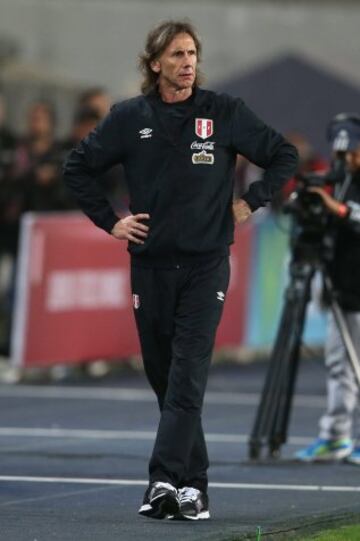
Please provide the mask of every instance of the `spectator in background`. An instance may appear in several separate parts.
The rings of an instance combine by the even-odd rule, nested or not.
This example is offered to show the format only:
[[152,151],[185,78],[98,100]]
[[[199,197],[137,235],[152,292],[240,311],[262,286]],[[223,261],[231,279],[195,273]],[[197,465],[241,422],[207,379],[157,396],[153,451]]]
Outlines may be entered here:
[[12,133],[8,130],[5,124],[6,120],[6,110],[4,98],[0,94],[0,354],[8,353],[6,344],[8,332],[8,312],[9,300],[8,293],[10,285],[13,259],[12,248],[16,244],[17,234],[16,219],[13,218],[18,214],[18,208],[15,200],[10,197],[11,181],[15,152],[16,140]]
[[14,158],[14,153],[16,141],[15,137],[5,125],[6,111],[5,102],[3,97],[0,93],[0,182],[8,177],[11,173],[11,169],[13,164]]
[[[70,136],[60,144],[60,153],[61,155],[59,163],[61,164],[71,150],[76,147],[81,141],[84,138],[93,130],[101,119],[101,117],[97,111],[87,105],[83,105],[77,109],[74,115]],[[57,201],[65,208],[77,208],[77,205],[68,192],[69,201],[61,200]],[[34,182],[39,186],[45,187],[43,176],[40,169],[40,179],[37,174],[38,180]],[[44,164],[46,167],[49,173],[49,166],[54,165],[50,162],[46,163],[46,160]],[[57,167],[57,185],[61,174],[60,170]],[[62,179],[60,184],[63,184]]]
[[42,212],[70,210],[77,208],[76,203],[62,181],[59,160],[55,161],[47,158],[45,158],[34,166],[28,174],[22,177],[21,190],[23,195],[22,202],[22,212],[32,211],[35,212]]
[[[36,175],[37,167],[45,162],[60,163],[61,157],[58,146],[55,141],[55,111],[50,103],[43,101],[37,101],[31,105],[27,113],[27,123],[26,134],[16,144],[14,149],[13,164],[11,168],[11,173],[3,187],[2,195],[1,222],[4,235],[3,241],[7,251],[15,258],[17,253],[18,237],[21,214],[26,210],[35,210],[28,206],[29,194],[34,185],[25,186],[27,182]],[[60,183],[60,168],[58,164],[57,169],[58,180]]]
[[[49,102],[40,101],[34,103],[30,108],[28,114],[28,123],[26,135],[17,148],[17,153],[15,189],[21,200],[20,216],[23,212],[32,211],[36,212],[43,211],[59,211],[78,208],[68,190],[64,189],[61,172],[61,166],[65,144],[61,144],[55,140],[56,115],[53,107]],[[68,143],[68,151],[78,143],[96,124],[100,117],[92,110],[91,116],[84,128],[79,121],[74,126],[71,139]]]
[[0,94],[0,260],[4,254],[12,253],[11,248],[13,244],[13,237],[17,235],[12,225],[13,221],[12,217],[17,213],[15,202],[10,198],[11,184],[15,155],[16,140],[12,133],[5,127],[6,111],[4,98]]
[[87,107],[96,111],[101,120],[109,113],[112,102],[112,98],[106,89],[102,87],[92,87],[83,92],[80,96],[78,104],[79,104],[79,108]]
[[32,104],[27,115],[27,126],[25,136],[21,139],[16,148],[14,177],[18,177],[29,172],[36,164],[44,159],[50,159],[56,156],[58,149],[55,140],[55,128],[56,122],[55,111],[52,105],[45,101],[39,101]]
[[[88,105],[81,105],[75,113],[70,137],[61,144],[63,161],[69,152],[74,148],[94,129],[101,119],[99,112]],[[128,207],[126,186],[124,180],[124,173],[122,165],[117,165],[102,175],[102,181],[109,201],[116,212],[123,212]]]
[[[117,164],[104,175],[104,184],[107,196],[112,206],[116,212],[124,212],[128,207],[128,194],[123,166],[121,164]],[[89,116],[85,112],[90,110],[95,111],[101,121],[109,113],[112,103],[112,99],[108,91],[103,87],[93,87],[84,91],[80,96],[78,102],[79,105],[77,113],[75,115],[75,124],[76,122],[76,117],[85,116]],[[82,130],[85,126],[86,119],[84,117],[79,128]],[[84,136],[92,130],[94,126],[87,131]]]
[[70,137],[64,141],[61,145],[62,151],[66,153],[70,152],[73,148],[77,146],[83,138],[87,136],[96,126],[101,119],[101,117],[97,111],[89,106],[85,105],[86,106],[80,106],[75,113],[71,130]]
[[0,210],[0,231],[1,251],[10,257],[10,268],[8,281],[3,291],[2,311],[5,330],[0,341],[0,351],[7,356],[9,348],[14,291],[14,283],[21,215],[27,211],[62,211],[76,208],[73,198],[63,185],[60,166],[62,157],[59,144],[55,140],[55,111],[50,103],[42,101],[38,101],[31,105],[27,115],[27,127],[25,136],[14,146],[14,162],[11,168],[11,173],[1,185]]

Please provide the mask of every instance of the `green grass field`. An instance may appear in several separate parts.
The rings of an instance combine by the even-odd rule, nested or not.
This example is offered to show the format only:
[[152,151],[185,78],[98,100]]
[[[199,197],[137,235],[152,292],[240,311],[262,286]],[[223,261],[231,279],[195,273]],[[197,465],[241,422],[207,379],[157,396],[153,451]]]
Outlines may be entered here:
[[[315,534],[295,538],[291,537],[294,541],[360,541],[360,524],[348,526],[343,526],[336,528],[332,529],[324,530]],[[262,541],[266,539],[266,534],[265,534],[258,530],[256,534],[254,534],[254,538],[251,538],[257,541]],[[249,538],[247,536],[246,539],[251,539]]]
[[360,525],[354,525],[352,526],[341,527],[334,530],[327,530],[313,535],[309,537],[303,537],[298,539],[298,541],[360,541]]

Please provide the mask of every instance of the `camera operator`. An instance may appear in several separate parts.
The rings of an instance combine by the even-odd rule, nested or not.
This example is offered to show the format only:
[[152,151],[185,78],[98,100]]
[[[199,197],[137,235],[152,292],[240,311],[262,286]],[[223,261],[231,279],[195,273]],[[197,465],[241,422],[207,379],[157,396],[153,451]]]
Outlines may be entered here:
[[[338,302],[343,311],[358,356],[360,356],[360,182],[360,115],[341,113],[330,122],[328,134],[335,156],[340,156],[345,160],[346,176],[342,186],[336,186],[334,195],[330,195],[323,187],[309,187],[308,191],[318,194],[330,215],[329,227],[334,227],[334,248],[332,260],[327,267],[331,277]],[[359,398],[359,389],[340,334],[332,315],[329,315],[325,348],[325,359],[327,371],[327,409],[319,423],[319,437],[308,447],[296,453],[296,458],[302,461],[337,461],[345,459],[351,463],[360,464],[360,443],[354,445],[352,437],[353,417]]]

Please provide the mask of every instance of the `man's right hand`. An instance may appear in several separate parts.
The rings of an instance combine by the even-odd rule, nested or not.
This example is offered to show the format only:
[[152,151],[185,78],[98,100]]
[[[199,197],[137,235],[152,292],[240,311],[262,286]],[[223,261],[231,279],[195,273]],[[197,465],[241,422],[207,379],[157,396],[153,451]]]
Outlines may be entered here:
[[124,218],[119,220],[114,226],[111,233],[116,239],[127,240],[133,242],[137,244],[144,244],[144,239],[146,239],[148,235],[149,227],[140,222],[143,220],[148,220],[151,216],[148,214],[139,214],[135,215],[129,215]]

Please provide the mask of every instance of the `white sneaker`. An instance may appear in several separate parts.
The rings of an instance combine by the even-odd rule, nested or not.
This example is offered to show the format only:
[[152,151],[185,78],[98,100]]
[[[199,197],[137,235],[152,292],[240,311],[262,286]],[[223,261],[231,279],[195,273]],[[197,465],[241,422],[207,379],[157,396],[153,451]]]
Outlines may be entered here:
[[174,518],[186,520],[206,520],[210,518],[209,507],[209,500],[207,494],[193,487],[182,487],[178,492],[180,503],[180,511],[179,516],[174,516]]
[[175,487],[169,483],[161,482],[153,482],[148,488],[145,493],[143,503],[138,512],[141,515],[153,518],[161,519],[165,518],[169,515],[174,515],[180,512],[180,504],[177,491]]

